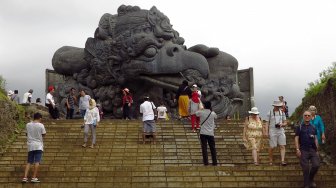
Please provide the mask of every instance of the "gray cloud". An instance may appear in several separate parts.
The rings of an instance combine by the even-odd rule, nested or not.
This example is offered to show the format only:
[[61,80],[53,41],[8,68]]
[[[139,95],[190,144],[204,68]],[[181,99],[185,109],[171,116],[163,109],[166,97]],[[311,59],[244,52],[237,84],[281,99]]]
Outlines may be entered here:
[[116,1],[104,0],[98,1],[77,0],[0,0],[0,74],[7,79],[7,89],[19,89],[21,95],[32,87],[35,91],[34,98],[40,97],[44,99],[45,81],[45,68],[52,68],[51,61],[54,52],[59,48],[65,45],[80,47],[84,47],[86,39],[92,37],[101,16],[105,13],[115,14],[120,4],[137,5],[144,9],[149,9],[154,5],[169,17],[173,26],[185,40],[188,47],[197,44],[204,44],[211,47],[216,47],[236,57],[239,62],[239,69],[254,67],[255,85],[255,95],[256,103],[263,115],[271,108],[270,103],[280,95],[284,95],[288,102],[291,112],[301,102],[307,83],[318,79],[318,73],[330,65],[336,58],[334,51],[336,42],[336,28],[333,23],[336,13],[333,9],[336,2],[329,0],[319,2],[298,0],[294,1],[287,0],[277,1],[258,0],[254,1],[243,0],[239,1],[200,1],[191,3],[187,1],[157,1],[153,0],[143,1],[138,0],[128,1]]

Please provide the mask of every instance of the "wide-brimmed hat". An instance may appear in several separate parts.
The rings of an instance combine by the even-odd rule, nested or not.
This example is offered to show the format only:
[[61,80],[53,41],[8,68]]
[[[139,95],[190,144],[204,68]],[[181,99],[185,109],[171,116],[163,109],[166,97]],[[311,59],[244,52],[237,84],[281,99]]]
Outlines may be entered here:
[[249,112],[249,114],[259,114],[258,108],[256,107],[254,107],[250,109],[252,110],[247,112]]
[[272,105],[272,106],[281,107],[283,106],[283,103],[280,101],[274,101]]

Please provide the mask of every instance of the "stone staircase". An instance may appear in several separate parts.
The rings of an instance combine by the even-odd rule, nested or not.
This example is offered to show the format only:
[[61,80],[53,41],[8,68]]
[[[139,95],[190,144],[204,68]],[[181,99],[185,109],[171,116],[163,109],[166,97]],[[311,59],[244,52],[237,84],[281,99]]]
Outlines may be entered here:
[[[47,132],[44,142],[45,150],[38,177],[42,182],[38,184],[21,184],[20,180],[23,176],[27,153],[26,148],[26,137],[24,133],[20,134],[18,138],[0,158],[0,188],[33,187],[49,188],[56,187],[67,187],[71,188],[82,187],[117,187],[238,187],[302,187],[302,175],[301,168],[295,155],[294,134],[291,128],[287,127],[287,153],[286,160],[288,164],[285,168],[280,165],[279,150],[275,151],[274,162],[273,166],[268,165],[268,157],[267,148],[261,152],[261,166],[256,166],[252,164],[251,152],[246,150],[242,144],[242,132],[243,126],[241,121],[227,121],[221,120],[217,121],[216,138],[216,144],[219,166],[203,166],[200,145],[197,133],[192,133],[188,121],[162,121],[157,123],[157,144],[155,145],[149,143],[143,144],[141,138],[142,122],[137,120],[126,121],[118,120],[103,120],[97,129],[97,144],[94,149],[82,148],[83,138],[83,131],[80,127],[82,120],[61,120],[57,121],[44,122]],[[336,167],[322,164],[316,179],[319,188],[336,187]]]

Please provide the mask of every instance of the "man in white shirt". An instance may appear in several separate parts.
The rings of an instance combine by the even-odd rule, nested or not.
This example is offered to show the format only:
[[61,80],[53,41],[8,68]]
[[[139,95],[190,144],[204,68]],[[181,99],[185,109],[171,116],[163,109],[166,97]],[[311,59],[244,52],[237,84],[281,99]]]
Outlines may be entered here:
[[28,103],[30,104],[32,101],[32,95],[33,91],[31,88],[28,92],[24,93],[22,101],[23,104]]
[[22,180],[23,184],[28,182],[28,175],[30,168],[30,166],[34,164],[34,169],[31,181],[33,183],[38,183],[40,182],[38,178],[36,177],[37,175],[38,170],[42,157],[44,144],[43,146],[43,138],[46,134],[45,126],[41,123],[42,117],[43,116],[39,113],[35,113],[34,116],[34,120],[26,125],[27,144],[28,152],[28,157],[24,175],[24,177]]
[[46,96],[46,106],[48,107],[49,111],[50,114],[53,119],[59,119],[59,112],[54,99],[53,94],[55,90],[56,89],[52,86],[49,86],[48,91],[49,89],[49,93]]
[[154,109],[156,109],[155,105],[151,102],[149,101],[149,97],[145,96],[147,97],[144,97],[144,101],[140,106],[140,113],[144,114],[143,115],[142,122],[143,120],[143,136],[142,134],[143,140],[143,144],[145,144],[145,139],[146,135],[153,135],[153,143],[156,144],[156,126],[154,118]]

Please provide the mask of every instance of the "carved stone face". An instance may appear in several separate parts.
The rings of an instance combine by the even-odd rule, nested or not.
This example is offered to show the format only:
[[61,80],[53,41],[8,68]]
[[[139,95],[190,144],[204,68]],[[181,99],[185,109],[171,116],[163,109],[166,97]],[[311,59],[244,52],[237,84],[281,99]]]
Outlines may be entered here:
[[[228,110],[222,109],[234,109],[231,105],[231,99],[239,95],[239,90],[234,90],[238,63],[231,55],[202,46],[196,46],[194,50],[188,50],[183,46],[184,40],[172,27],[168,18],[155,7],[148,10],[143,10],[135,6],[123,6],[118,7],[118,15],[104,14],[100,21],[93,38],[86,39],[85,50],[71,47],[63,47],[56,52],[53,58],[53,67],[57,73],[70,76],[68,80],[76,83],[74,88],[85,88],[88,93],[92,93],[104,109],[115,114],[120,112],[116,110],[121,104],[122,92],[120,88],[129,87],[134,97],[135,103],[142,100],[143,96],[151,93],[160,99],[164,98],[171,107],[176,105],[169,96],[173,96],[177,88],[184,79],[193,84],[197,84],[205,95],[206,99],[212,101],[214,109],[218,111],[220,116],[228,115]],[[150,98],[155,100],[155,96]]]

